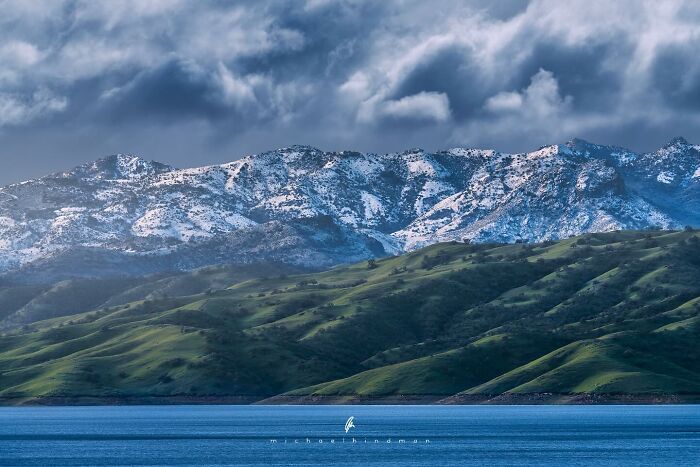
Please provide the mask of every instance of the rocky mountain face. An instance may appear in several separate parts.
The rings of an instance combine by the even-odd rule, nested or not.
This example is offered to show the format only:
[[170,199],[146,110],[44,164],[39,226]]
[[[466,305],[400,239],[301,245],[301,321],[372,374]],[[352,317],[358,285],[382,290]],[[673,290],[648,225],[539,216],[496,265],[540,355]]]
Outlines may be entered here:
[[76,276],[134,275],[223,263],[279,262],[313,268],[404,252],[440,241],[508,242],[556,239],[579,233],[654,227],[671,228],[700,224],[700,147],[678,137],[653,153],[639,154],[617,147],[596,145],[580,140],[544,147],[529,153],[506,154],[488,150],[458,148],[432,153],[417,149],[387,155],[351,152],[326,152],[307,146],[295,146],[245,157],[227,164],[187,169],[177,169],[129,155],[113,155],[68,171],[0,188],[0,268],[5,280],[37,281]]

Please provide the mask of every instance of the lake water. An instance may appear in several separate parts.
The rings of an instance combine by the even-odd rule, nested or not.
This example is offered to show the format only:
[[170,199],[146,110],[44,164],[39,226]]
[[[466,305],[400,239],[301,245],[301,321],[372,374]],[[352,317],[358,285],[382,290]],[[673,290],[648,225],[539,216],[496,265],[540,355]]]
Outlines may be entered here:
[[[700,466],[700,406],[160,406],[0,408],[0,465],[72,466],[113,465],[166,466],[276,465],[405,466],[432,465],[441,467],[455,465],[491,466],[496,465],[647,465]],[[346,420],[352,416],[354,427],[345,435]]]

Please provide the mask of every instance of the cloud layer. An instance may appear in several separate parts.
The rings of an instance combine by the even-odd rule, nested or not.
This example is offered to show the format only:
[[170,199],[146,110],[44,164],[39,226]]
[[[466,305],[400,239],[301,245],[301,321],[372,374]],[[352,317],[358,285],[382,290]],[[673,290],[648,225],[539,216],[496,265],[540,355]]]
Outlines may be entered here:
[[182,166],[230,160],[247,153],[293,144],[311,144],[327,149],[390,151],[417,146],[433,149],[460,145],[494,147],[505,151],[523,150],[576,137],[647,150],[680,133],[695,141],[700,122],[700,4],[692,1],[560,1],[554,0],[396,1],[331,0],[238,2],[166,0],[125,0],[110,2],[4,0],[0,20],[0,184],[41,174],[113,152],[130,152]]

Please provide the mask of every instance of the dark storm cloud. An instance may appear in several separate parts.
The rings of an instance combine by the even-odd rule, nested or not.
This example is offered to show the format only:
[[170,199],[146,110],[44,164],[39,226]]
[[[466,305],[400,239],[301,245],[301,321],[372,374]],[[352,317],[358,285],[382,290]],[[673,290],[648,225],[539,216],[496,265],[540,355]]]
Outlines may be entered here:
[[426,57],[402,78],[391,98],[399,99],[425,92],[444,93],[449,101],[452,114],[458,120],[467,118],[480,109],[485,99],[493,92],[492,85],[486,77],[472,51],[467,47],[452,44],[437,51],[430,56]]
[[700,41],[696,41],[692,44],[674,45],[660,51],[655,58],[652,68],[652,77],[654,85],[664,99],[679,107],[694,110],[700,109],[700,65],[697,59],[697,53],[700,49]]
[[299,31],[303,34],[304,42],[302,47],[283,49],[274,49],[237,60],[234,66],[249,73],[263,73],[272,75],[282,80],[291,76],[317,76],[318,81],[324,77],[342,75],[348,68],[361,66],[361,60],[368,54],[371,44],[363,34],[376,28],[383,17],[389,14],[388,3],[380,2],[318,2],[317,6],[309,8],[301,8],[299,2],[287,3],[279,2],[276,9],[267,12],[274,15],[274,26],[283,30]]
[[680,132],[693,141],[700,121],[700,66],[695,58],[700,34],[700,5],[690,1],[599,1],[511,0],[505,1],[331,0],[238,2],[166,0],[97,2],[78,0],[33,2],[3,1],[0,31],[0,183],[38,175],[112,152],[133,152],[181,166],[232,160],[245,153],[299,143],[334,149],[389,151],[410,147],[491,146],[501,150],[523,150],[576,137],[648,150]]
[[207,71],[202,69],[195,63],[179,60],[173,60],[163,64],[157,68],[143,71],[123,87],[109,91],[102,96],[103,106],[109,118],[117,123],[126,119],[160,119],[166,122],[197,116],[212,119],[222,118],[227,115],[227,108],[220,98],[218,87]]
[[624,78],[619,65],[634,52],[623,36],[615,40],[603,43],[590,43],[567,45],[552,41],[544,41],[535,45],[530,55],[520,68],[519,74],[514,76],[517,81],[516,87],[525,87],[532,76],[542,69],[550,71],[557,79],[561,94],[574,97],[573,108],[582,110],[595,109],[604,110],[613,106],[621,95]]

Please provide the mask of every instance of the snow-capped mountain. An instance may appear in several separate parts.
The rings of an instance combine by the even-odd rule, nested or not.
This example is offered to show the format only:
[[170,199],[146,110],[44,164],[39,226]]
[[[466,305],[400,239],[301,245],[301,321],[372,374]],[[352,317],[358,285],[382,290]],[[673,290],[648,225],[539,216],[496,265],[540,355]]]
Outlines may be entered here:
[[505,154],[490,150],[456,148],[431,154],[419,149],[386,155],[352,152],[326,152],[307,146],[295,146],[245,157],[227,164],[188,169],[177,169],[129,155],[114,155],[68,171],[0,188],[0,272],[20,271],[26,279],[34,274],[77,275],[139,274],[226,262],[276,261],[316,267],[399,253],[440,241],[459,240],[512,242],[521,239],[532,241],[560,238],[584,232],[657,227],[674,228],[700,223],[700,148],[679,137],[653,153],[639,154],[618,147],[594,145],[579,139],[521,154]]

